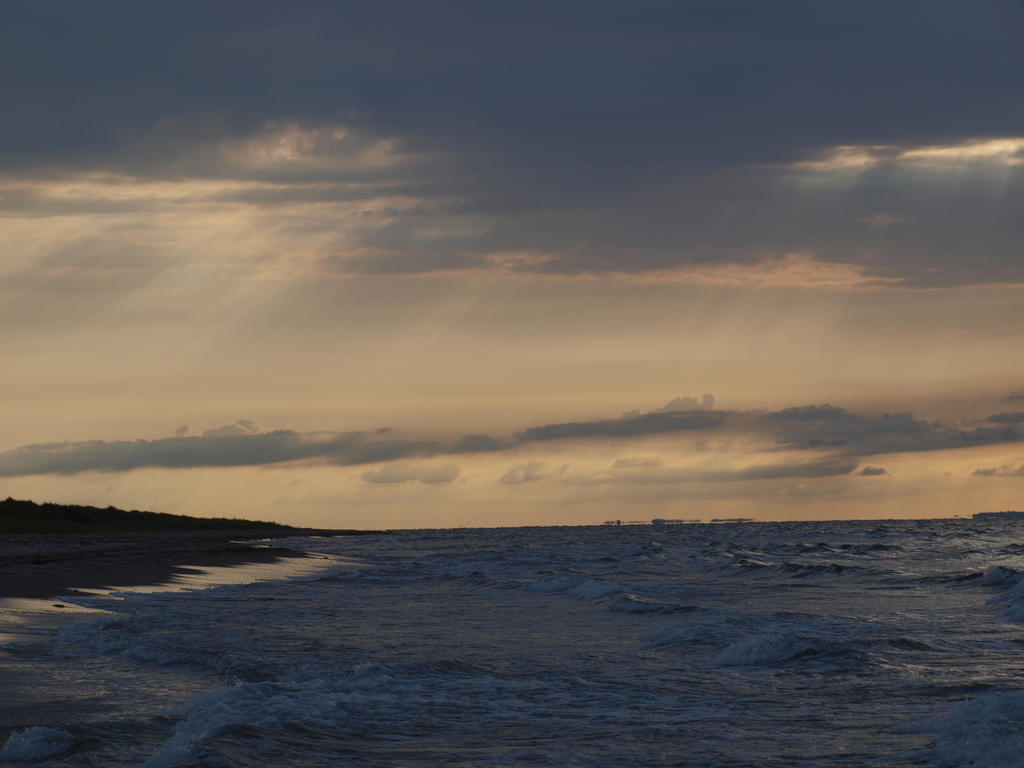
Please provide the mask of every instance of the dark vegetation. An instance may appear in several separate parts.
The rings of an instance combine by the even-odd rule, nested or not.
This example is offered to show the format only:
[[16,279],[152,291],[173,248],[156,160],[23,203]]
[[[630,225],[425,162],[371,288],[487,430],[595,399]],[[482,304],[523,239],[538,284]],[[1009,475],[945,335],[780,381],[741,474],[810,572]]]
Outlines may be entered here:
[[128,511],[109,506],[105,508],[26,501],[9,498],[0,502],[0,534],[81,533],[126,533],[172,531],[231,530],[297,531],[303,530],[275,523],[232,518],[203,518],[135,510]]

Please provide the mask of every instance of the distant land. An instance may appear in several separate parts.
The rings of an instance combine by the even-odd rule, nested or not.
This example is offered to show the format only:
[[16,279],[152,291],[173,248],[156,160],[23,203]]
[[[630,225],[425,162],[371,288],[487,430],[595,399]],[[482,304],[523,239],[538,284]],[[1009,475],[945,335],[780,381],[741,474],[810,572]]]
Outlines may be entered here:
[[40,503],[9,498],[0,502],[0,534],[93,533],[133,533],[175,531],[207,531],[254,530],[299,532],[303,529],[271,522],[249,520],[237,518],[200,518],[183,515],[134,510],[127,511],[110,506],[103,508],[89,506]]

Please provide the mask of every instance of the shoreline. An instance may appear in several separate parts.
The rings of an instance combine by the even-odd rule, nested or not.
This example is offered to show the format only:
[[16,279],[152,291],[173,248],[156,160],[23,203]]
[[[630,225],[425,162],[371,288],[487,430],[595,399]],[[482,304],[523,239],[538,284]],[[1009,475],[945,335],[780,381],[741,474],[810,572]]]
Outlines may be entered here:
[[[72,697],[38,698],[33,685],[49,675],[45,665],[40,673],[38,655],[10,650],[26,643],[32,648],[52,641],[54,632],[65,625],[102,614],[104,591],[112,590],[160,591],[196,588],[268,578],[279,578],[314,567],[329,556],[277,545],[271,540],[303,536],[334,536],[348,533],[325,530],[237,530],[95,534],[21,534],[0,536],[0,735],[0,748],[14,732],[37,726],[73,722],[87,704]],[[74,599],[78,596],[92,598],[81,605]]]
[[348,535],[344,532],[299,529],[286,531],[238,530],[130,533],[122,534],[16,534],[0,538],[0,598],[54,599],[62,595],[71,595],[80,590],[95,590],[132,586],[157,586],[194,573],[194,567],[220,567],[272,563],[283,559],[317,557],[309,552],[270,545],[253,545],[257,541],[289,537]]

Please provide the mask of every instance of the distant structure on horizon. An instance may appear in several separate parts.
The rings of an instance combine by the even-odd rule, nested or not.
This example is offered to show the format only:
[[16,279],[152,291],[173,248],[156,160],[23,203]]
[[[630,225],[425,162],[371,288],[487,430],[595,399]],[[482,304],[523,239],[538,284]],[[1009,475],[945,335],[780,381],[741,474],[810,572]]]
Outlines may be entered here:
[[688,519],[667,519],[657,518],[650,521],[651,525],[656,526],[674,525],[696,523],[700,523],[702,518]]
[[658,526],[701,523],[702,518],[686,519],[663,519],[659,518],[648,521],[644,520],[625,521],[619,520],[605,520],[602,525],[611,526],[634,525],[649,525]]
[[630,526],[637,525],[648,525],[650,521],[644,520],[629,520],[625,521],[621,520],[606,520],[603,525],[621,526],[626,525]]
[[1024,519],[1024,511],[1006,510],[1007,511],[975,513],[971,519]]
[[751,518],[739,517],[733,518],[712,518],[710,522],[715,523],[738,523],[755,522],[755,519]]

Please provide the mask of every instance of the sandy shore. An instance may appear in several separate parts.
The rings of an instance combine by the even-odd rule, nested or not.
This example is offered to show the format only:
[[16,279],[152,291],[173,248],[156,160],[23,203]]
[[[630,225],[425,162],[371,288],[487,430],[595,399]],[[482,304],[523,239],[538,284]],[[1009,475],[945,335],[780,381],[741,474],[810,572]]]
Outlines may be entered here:
[[[288,558],[329,558],[325,556],[273,545],[268,539],[298,536],[337,536],[361,532],[298,530],[279,532],[235,530],[114,534],[33,534],[0,536],[0,748],[12,731],[42,724],[73,722],[96,705],[90,698],[81,699],[71,686],[64,696],[40,695],[36,683],[48,682],[54,672],[47,666],[45,653],[12,651],[4,646],[13,641],[36,649],[58,626],[90,616],[95,610],[56,600],[59,596],[75,594],[79,590],[99,590],[117,587],[160,587],[199,576],[194,567],[254,566],[240,569],[241,576],[268,573],[267,565]],[[310,560],[282,566],[288,572],[317,564]]]
[[0,598],[46,598],[70,593],[75,589],[95,589],[114,586],[160,584],[190,572],[183,566],[224,566],[271,562],[287,557],[308,557],[308,553],[275,546],[254,546],[254,540],[300,535],[332,535],[330,531],[294,531],[283,533],[235,530],[231,531],[202,531],[123,534],[71,534],[11,535],[0,538]]

